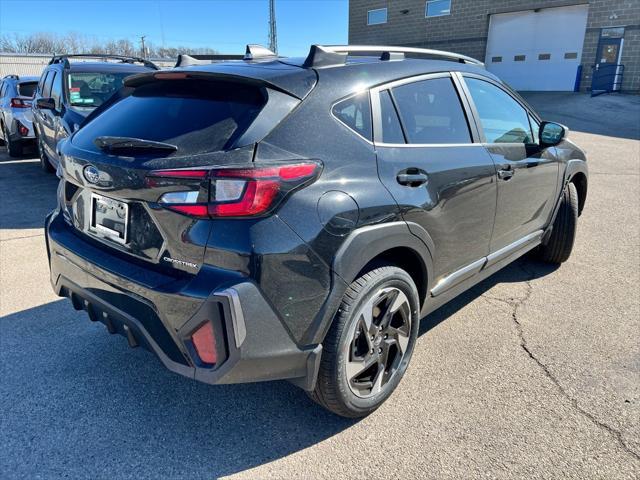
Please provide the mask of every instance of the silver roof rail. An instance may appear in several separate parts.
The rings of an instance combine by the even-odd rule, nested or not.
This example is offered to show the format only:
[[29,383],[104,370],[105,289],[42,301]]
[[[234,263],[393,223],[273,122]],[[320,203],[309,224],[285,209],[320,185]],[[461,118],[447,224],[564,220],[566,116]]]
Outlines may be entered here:
[[484,66],[483,62],[467,56],[451,52],[430,49],[396,46],[345,45],[312,45],[308,56],[304,64],[305,67],[323,67],[341,65],[345,64],[347,55],[351,53],[376,53],[381,55],[381,60],[399,59],[399,54],[412,54],[477,65]]

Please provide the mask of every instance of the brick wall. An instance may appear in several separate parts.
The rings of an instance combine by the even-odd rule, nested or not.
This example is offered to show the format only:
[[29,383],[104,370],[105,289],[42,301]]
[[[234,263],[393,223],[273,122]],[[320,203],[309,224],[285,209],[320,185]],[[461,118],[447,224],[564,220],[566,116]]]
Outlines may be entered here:
[[[354,44],[380,44],[410,46],[450,50],[484,60],[486,48],[490,14],[590,3],[582,58],[583,68],[582,89],[590,89],[591,67],[595,62],[595,56],[601,27],[626,26],[622,62],[626,67],[623,86],[624,90],[640,91],[640,0],[452,0],[451,15],[425,18],[425,0],[350,0],[349,15],[349,43]],[[367,10],[386,7],[388,11],[387,23],[367,26]]]

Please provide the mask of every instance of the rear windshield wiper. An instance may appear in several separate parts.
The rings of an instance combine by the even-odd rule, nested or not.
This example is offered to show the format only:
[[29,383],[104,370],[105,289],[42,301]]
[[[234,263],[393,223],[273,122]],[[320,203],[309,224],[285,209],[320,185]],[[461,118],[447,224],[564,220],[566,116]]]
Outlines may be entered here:
[[177,146],[171,144],[149,140],[127,137],[101,136],[94,140],[95,145],[105,151],[132,150],[139,150],[158,151],[173,152],[178,150]]

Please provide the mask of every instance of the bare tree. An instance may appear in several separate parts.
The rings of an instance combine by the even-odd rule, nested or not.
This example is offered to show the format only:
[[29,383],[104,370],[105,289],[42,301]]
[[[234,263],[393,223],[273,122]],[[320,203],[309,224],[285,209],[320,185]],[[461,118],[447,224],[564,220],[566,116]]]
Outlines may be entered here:
[[[134,42],[128,39],[114,39],[101,42],[91,37],[75,32],[70,32],[64,35],[50,32],[38,32],[28,35],[12,35],[4,34],[0,35],[0,52],[9,53],[32,54],[54,54],[77,53],[89,53],[94,54],[103,53],[116,55],[139,56],[139,50]],[[174,58],[180,53],[203,54],[213,54],[218,53],[216,49],[205,47],[196,48],[181,46],[156,47],[152,42],[145,42],[145,46],[148,51],[148,56],[152,58]]]

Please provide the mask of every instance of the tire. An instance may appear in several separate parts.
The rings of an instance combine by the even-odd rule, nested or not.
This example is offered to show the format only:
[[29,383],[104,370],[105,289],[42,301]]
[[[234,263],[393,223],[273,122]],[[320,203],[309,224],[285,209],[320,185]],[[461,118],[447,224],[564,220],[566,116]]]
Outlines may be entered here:
[[37,137],[37,144],[41,169],[46,173],[53,173],[55,170],[53,166],[49,160],[45,152],[39,137]]
[[6,128],[4,129],[5,144],[10,157],[18,157],[22,156],[23,152],[23,146],[21,142],[12,141]]
[[570,257],[573,247],[576,234],[578,217],[578,197],[576,188],[573,183],[568,183],[563,192],[560,207],[553,225],[553,229],[550,237],[547,243],[539,248],[538,255],[541,261],[553,264],[559,264],[564,262]]
[[[350,418],[364,417],[377,409],[394,391],[406,370],[416,342],[419,324],[419,298],[416,286],[407,272],[394,266],[382,266],[366,273],[354,281],[348,288],[323,344],[323,352],[315,390],[308,394],[314,401],[335,414]],[[371,311],[370,320],[365,319]]]

